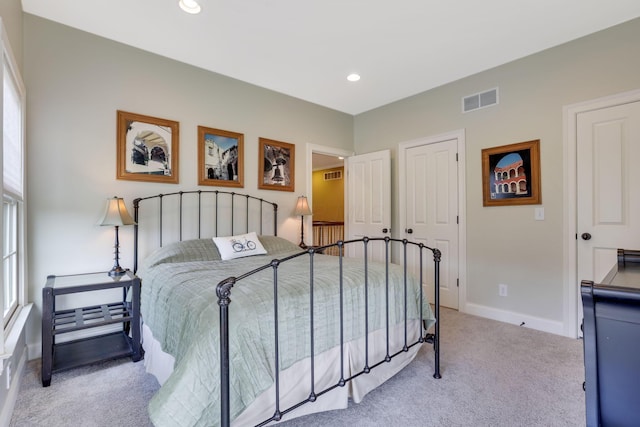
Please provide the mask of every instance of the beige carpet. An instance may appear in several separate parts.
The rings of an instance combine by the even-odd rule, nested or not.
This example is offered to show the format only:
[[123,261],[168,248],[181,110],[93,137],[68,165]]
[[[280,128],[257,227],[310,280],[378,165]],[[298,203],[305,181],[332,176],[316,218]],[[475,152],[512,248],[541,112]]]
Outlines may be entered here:
[[[433,379],[433,350],[429,347],[423,347],[415,361],[393,378],[371,393],[359,404],[352,404],[348,409],[312,415],[280,423],[282,427],[345,426],[353,427],[394,426],[421,427],[434,426],[585,426],[584,394],[582,387],[584,376],[581,340],[570,339],[521,327],[467,315],[450,310],[442,310],[441,380]],[[96,426],[150,426],[145,406],[159,385],[154,378],[144,372],[143,362],[135,364],[123,359],[55,374],[50,387],[42,389],[39,378],[40,360],[29,362],[10,426]]]

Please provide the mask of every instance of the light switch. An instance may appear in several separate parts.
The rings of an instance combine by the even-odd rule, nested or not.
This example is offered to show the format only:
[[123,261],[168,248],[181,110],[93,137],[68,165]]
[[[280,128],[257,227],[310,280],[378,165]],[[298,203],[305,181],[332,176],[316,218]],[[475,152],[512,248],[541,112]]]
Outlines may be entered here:
[[535,220],[540,220],[538,221],[544,220],[544,207],[536,207],[534,212],[534,216]]

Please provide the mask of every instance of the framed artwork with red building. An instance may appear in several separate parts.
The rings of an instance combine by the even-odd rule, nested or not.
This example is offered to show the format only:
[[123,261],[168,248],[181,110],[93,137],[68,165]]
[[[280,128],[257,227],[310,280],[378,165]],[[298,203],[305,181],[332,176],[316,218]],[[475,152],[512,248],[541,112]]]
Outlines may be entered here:
[[540,140],[529,141],[497,147],[482,149],[483,206],[523,205],[528,204],[541,204],[540,165]]

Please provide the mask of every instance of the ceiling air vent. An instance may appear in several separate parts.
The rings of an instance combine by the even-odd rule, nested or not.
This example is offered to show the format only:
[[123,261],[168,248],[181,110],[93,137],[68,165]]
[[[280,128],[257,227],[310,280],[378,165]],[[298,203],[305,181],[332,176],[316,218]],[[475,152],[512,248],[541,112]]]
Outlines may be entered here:
[[498,88],[494,88],[486,91],[468,96],[462,99],[463,109],[464,113],[498,104]]
[[324,172],[324,179],[325,181],[332,180],[338,180],[342,179],[342,170],[338,170],[334,171]]

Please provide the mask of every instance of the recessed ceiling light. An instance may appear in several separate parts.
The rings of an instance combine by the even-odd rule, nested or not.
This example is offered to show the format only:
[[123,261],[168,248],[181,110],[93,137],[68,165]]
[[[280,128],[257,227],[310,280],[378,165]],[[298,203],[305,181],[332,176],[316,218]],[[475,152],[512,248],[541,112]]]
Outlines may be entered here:
[[356,73],[353,73],[347,76],[347,80],[352,81],[350,82],[355,82],[360,80],[360,75]]
[[188,13],[193,14],[197,14],[201,12],[201,7],[196,0],[179,0],[179,5],[182,10]]

